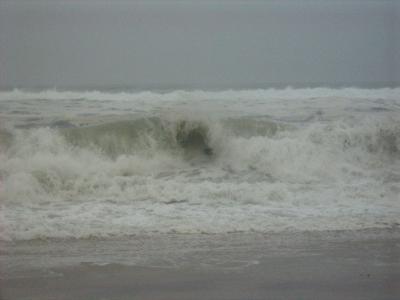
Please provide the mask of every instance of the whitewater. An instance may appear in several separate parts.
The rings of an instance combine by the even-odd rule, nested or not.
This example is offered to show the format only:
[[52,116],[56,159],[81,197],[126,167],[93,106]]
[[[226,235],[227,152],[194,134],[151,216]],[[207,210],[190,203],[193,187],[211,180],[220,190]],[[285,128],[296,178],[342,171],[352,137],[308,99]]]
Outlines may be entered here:
[[288,232],[338,230],[355,230],[371,228],[391,228],[400,226],[400,88],[363,89],[355,88],[313,88],[303,89],[287,88],[283,89],[208,91],[107,91],[12,90],[0,92],[0,240],[24,240],[58,238],[105,238],[157,233],[208,234],[239,232]]

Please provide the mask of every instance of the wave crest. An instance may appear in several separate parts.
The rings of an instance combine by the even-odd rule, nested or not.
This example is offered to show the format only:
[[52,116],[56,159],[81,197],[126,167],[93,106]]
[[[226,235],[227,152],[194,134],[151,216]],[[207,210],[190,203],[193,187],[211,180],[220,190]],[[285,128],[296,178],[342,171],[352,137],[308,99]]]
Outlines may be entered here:
[[280,230],[353,229],[380,226],[383,218],[388,225],[398,219],[398,185],[400,178],[400,121],[391,119],[383,121],[370,119],[356,123],[339,120],[330,122],[315,122],[299,125],[280,123],[264,118],[242,118],[218,119],[173,116],[162,118],[145,118],[77,128],[52,128],[46,127],[0,131],[0,155],[0,219],[6,220],[6,231],[0,233],[0,239],[29,239],[41,237],[100,237],[129,235],[141,232],[206,232],[210,233],[253,230],[260,231]]
[[207,91],[201,90],[178,90],[166,92],[143,91],[133,92],[105,92],[93,90],[94,91],[65,91],[54,89],[37,91],[33,91],[17,89],[6,91],[0,91],[0,101],[29,100],[53,100],[57,101],[64,100],[82,100],[105,101],[170,101],[198,99],[233,99],[238,100],[249,99],[262,100],[267,98],[290,99],[330,98],[330,97],[353,98],[397,99],[400,94],[400,87],[371,89],[351,87],[337,89],[324,87],[312,88],[296,88],[289,87],[282,89],[276,89],[272,88],[268,89],[236,90]]

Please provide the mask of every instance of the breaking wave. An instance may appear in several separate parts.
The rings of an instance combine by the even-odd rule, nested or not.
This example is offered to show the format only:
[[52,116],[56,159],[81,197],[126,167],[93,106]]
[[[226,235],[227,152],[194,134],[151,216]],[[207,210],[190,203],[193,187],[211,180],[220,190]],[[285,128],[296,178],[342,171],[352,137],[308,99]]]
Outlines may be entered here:
[[115,92],[93,91],[65,91],[53,89],[51,90],[33,91],[17,89],[6,91],[0,91],[0,101],[27,100],[74,100],[113,101],[119,101],[123,100],[130,101],[169,101],[199,99],[234,99],[238,100],[276,98],[281,99],[301,99],[324,98],[336,97],[347,98],[354,98],[397,99],[400,94],[400,87],[392,88],[366,89],[351,87],[336,89],[320,87],[318,88],[296,88],[288,87],[284,89],[273,89],[232,90],[214,91],[192,90],[194,91],[178,90],[167,92],[140,91],[134,92]]
[[[259,231],[279,230],[352,229],[380,226],[382,206],[397,208],[396,194],[400,191],[396,187],[400,181],[400,124],[399,120],[375,121],[371,120],[356,125],[339,121],[327,124],[315,123],[298,127],[265,119],[249,118],[232,118],[223,120],[201,119],[171,119],[154,117],[75,128],[41,128],[2,130],[0,136],[1,218],[9,225],[0,232],[1,239],[27,239],[45,237],[69,238],[101,237],[135,234],[139,232],[200,232],[211,233],[254,230]],[[391,216],[385,215],[385,224],[395,224],[396,213]],[[366,208],[375,213],[362,215]],[[384,202],[377,203],[378,198]]]
[[400,196],[400,88],[371,90],[350,88],[336,90],[326,88],[286,90],[208,91],[139,92],[135,93],[77,92],[50,90],[37,92],[17,90],[0,93],[0,240],[25,240],[41,238],[102,238],[140,234],[163,233],[217,233],[258,231],[341,230],[399,226]]

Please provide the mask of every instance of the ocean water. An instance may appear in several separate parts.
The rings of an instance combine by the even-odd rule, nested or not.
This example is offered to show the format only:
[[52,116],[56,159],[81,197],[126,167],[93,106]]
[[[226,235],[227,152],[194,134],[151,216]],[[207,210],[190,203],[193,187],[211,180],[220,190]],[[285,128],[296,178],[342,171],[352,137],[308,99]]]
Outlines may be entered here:
[[0,239],[12,241],[53,238],[97,238],[120,237],[143,234],[183,233],[288,232],[400,227],[400,88],[363,89],[351,88],[337,89],[321,88],[299,89],[287,88],[260,90],[137,92],[63,91],[52,90],[36,91],[13,90],[0,92]]

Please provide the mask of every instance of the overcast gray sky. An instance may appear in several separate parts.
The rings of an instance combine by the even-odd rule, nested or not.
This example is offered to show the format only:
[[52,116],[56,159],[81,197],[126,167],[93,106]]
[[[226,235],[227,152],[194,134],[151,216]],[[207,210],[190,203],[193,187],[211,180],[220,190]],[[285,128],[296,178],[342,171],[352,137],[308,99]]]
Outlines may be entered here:
[[283,85],[343,84],[347,85],[400,83],[400,1],[355,1],[350,0],[292,1],[105,1],[96,0],[76,1],[42,1],[0,0],[0,87],[107,88],[111,87],[154,88],[250,88]]

